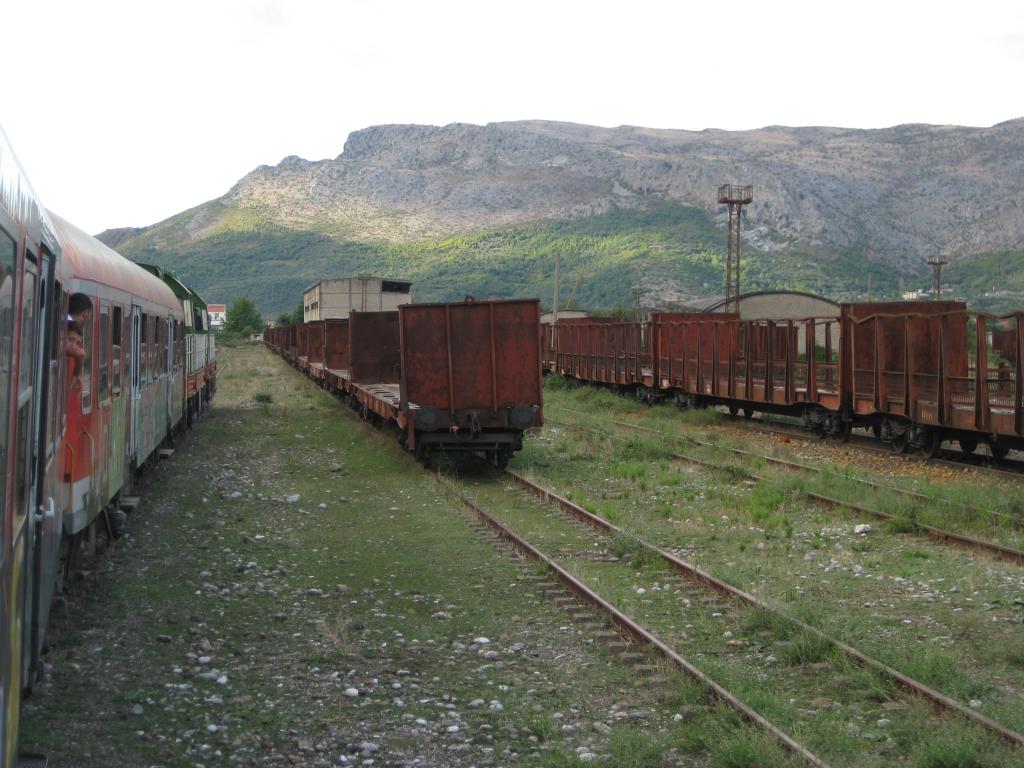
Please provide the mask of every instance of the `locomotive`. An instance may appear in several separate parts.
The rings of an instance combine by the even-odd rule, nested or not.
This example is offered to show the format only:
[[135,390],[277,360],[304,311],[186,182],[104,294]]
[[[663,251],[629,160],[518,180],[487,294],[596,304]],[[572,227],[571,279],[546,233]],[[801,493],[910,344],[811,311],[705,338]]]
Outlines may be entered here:
[[726,406],[734,417],[741,410],[747,418],[757,411],[798,417],[820,436],[846,440],[854,427],[867,428],[898,452],[916,451],[934,457],[944,441],[956,441],[966,455],[985,443],[994,459],[1004,458],[1011,449],[1024,449],[1024,311],[998,316],[971,311],[960,301],[842,303],[838,316],[794,320],[744,319],[733,313],[653,313],[649,322],[627,322],[614,318],[583,318],[544,326],[544,364],[546,372],[564,375],[572,384],[596,383],[632,390],[644,402],[672,399],[681,407]]
[[204,302],[167,272],[136,265],[41,205],[14,155],[5,134],[0,129],[0,400],[3,536],[0,570],[0,750],[3,768],[15,765],[20,703],[38,673],[46,641],[47,620],[56,589],[97,547],[98,539],[119,536],[135,474],[168,448],[174,436],[207,409],[215,390],[216,360]]

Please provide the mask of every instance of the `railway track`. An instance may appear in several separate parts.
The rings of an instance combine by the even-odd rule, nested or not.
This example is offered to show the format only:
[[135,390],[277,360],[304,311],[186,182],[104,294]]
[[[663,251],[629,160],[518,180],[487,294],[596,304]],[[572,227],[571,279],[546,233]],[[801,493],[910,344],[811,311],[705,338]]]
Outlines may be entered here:
[[[935,725],[920,707],[906,706],[899,693],[907,692],[939,713],[946,729],[978,729],[1016,749],[1024,745],[1024,736],[809,625],[788,616],[750,594],[631,534],[518,473],[506,471],[504,478],[520,492],[495,483],[492,476],[461,478],[459,487],[445,477],[441,481],[484,523],[526,556],[542,564],[572,597],[635,642],[708,687],[714,695],[776,738],[783,747],[809,764],[889,764],[886,756],[879,753],[877,740],[842,738],[843,747],[834,755],[836,736],[821,720],[841,730],[853,717],[901,732],[904,742],[912,733],[920,746],[928,743]],[[644,591],[623,586],[637,580],[637,557],[656,559],[673,573],[671,578],[660,577],[658,591],[643,599]],[[627,563],[604,554],[615,540],[628,539],[640,554]],[[851,684],[850,662],[863,669]],[[876,694],[864,697],[863,685]],[[594,629],[593,620],[580,618]]]
[[[938,541],[960,547],[980,552],[1017,565],[1024,565],[1024,551],[995,542],[947,530],[912,519],[908,521],[916,530]],[[821,475],[823,470],[814,466],[731,447],[720,446],[688,436],[683,439],[701,447],[728,451],[734,454],[762,460],[769,464],[789,470]],[[860,504],[804,489],[802,493],[811,501],[833,508],[842,509],[888,522],[897,519],[895,515]],[[857,478],[847,478],[867,487],[906,497],[921,503],[932,502],[926,495],[900,488]],[[720,469],[723,465],[671,450],[669,455],[675,460],[711,469]],[[613,439],[620,439],[620,436],[595,428],[575,423],[561,422],[548,418],[549,423],[559,424],[568,428],[587,430],[603,434]],[[618,420],[612,420],[616,425],[665,437],[662,433],[647,427]],[[765,477],[747,469],[731,466],[733,470],[741,472],[751,480],[757,482],[765,481]],[[581,412],[563,409],[568,412],[580,415],[586,415]]]

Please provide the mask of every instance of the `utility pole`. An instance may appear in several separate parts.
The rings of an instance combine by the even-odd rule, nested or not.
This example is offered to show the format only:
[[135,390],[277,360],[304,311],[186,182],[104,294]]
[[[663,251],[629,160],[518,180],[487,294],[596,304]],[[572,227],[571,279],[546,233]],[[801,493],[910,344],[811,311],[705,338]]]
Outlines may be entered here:
[[642,320],[641,313],[641,304],[642,288],[639,284],[632,288],[635,300],[635,305],[634,309],[635,319],[638,323]]
[[927,260],[927,264],[932,267],[933,275],[933,288],[934,300],[939,301],[941,294],[941,268],[949,262],[943,256],[935,256]]
[[556,251],[555,256],[555,270],[553,294],[552,324],[557,323],[558,317],[559,295],[560,269],[560,255],[559,251]]
[[740,280],[740,249],[741,215],[743,206],[752,202],[752,185],[721,185],[718,190],[718,203],[728,205],[728,249],[726,273],[725,311],[739,313]]

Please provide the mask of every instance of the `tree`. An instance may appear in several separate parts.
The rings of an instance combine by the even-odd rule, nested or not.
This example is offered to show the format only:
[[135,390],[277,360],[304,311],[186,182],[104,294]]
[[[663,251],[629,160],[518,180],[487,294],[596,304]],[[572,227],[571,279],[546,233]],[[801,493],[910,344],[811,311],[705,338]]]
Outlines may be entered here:
[[234,335],[244,335],[262,332],[265,324],[253,301],[247,297],[243,297],[234,301],[228,309],[225,324],[225,332]]

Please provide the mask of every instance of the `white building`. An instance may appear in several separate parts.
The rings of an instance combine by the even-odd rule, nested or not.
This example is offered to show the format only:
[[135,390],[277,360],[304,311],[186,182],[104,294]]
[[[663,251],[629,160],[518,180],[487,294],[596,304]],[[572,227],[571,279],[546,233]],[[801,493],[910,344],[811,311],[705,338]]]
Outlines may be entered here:
[[226,305],[210,303],[206,305],[209,318],[210,327],[213,329],[222,329],[226,320]]
[[385,279],[367,275],[354,277],[321,280],[305,290],[303,296],[303,318],[305,322],[327,319],[343,319],[349,316],[350,311],[395,311],[400,304],[411,303],[411,281]]

